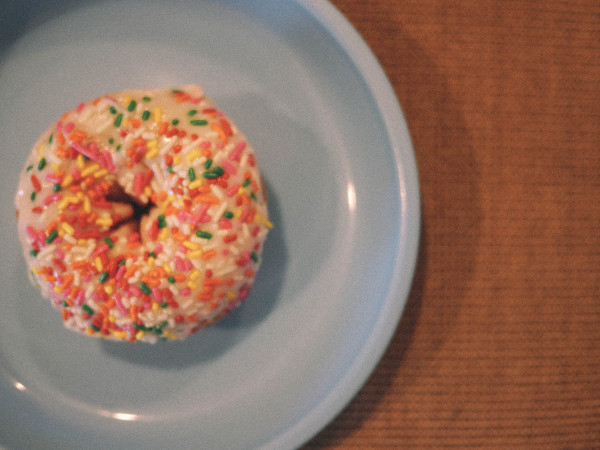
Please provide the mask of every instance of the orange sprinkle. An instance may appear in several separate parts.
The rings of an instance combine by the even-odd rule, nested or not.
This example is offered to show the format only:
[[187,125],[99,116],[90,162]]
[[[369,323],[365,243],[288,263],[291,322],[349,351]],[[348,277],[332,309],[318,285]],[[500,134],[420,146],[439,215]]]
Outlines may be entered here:
[[181,274],[176,274],[172,276],[177,282],[181,282],[185,281],[186,278],[185,275]]
[[181,241],[185,241],[189,238],[188,237],[185,233],[178,232],[173,234],[173,238],[176,240]]
[[113,308],[116,304],[114,297],[112,297],[107,301],[106,306],[106,308],[109,310]]
[[109,310],[105,304],[101,304],[99,307],[100,311],[104,316],[108,316],[109,312]]
[[219,138],[224,145],[228,142],[228,137],[227,135],[221,126],[215,122],[211,122],[211,128],[219,134]]
[[80,130],[75,129],[69,134],[68,139],[73,142],[80,142],[87,138],[87,134],[84,132]]
[[199,203],[205,203],[215,205],[220,204],[221,202],[219,198],[215,196],[211,195],[199,195],[195,197],[194,198],[194,202]]
[[185,316],[184,319],[185,321],[190,322],[196,322],[198,321],[197,317],[193,316]]
[[130,278],[138,269],[138,266],[134,264],[133,264],[125,271],[124,275],[124,279]]
[[160,124],[158,131],[159,136],[160,135],[164,135],[166,131],[168,126],[168,122],[164,121]]
[[139,128],[141,124],[141,123],[138,119],[134,118],[130,118],[129,121],[130,124],[135,128]]
[[62,146],[63,145],[66,143],[66,140],[62,132],[57,132],[55,136],[57,143]]
[[70,286],[74,279],[74,275],[72,274],[67,274],[64,278],[63,283],[62,281],[61,287],[63,290],[63,291],[67,289]]
[[133,250],[140,247],[141,246],[141,242],[127,242],[126,246],[128,250]]
[[146,276],[142,278],[142,281],[146,284],[151,287],[158,287],[160,284],[160,280],[157,279],[153,277]]
[[212,294],[208,293],[199,293],[197,297],[200,300],[204,301],[208,301],[212,299],[213,298]]
[[203,282],[204,285],[209,285],[216,286],[221,285],[223,284],[223,280],[220,278],[213,278],[209,279],[205,279]]
[[62,319],[65,321],[69,319],[73,314],[65,308],[63,308],[62,311]]
[[204,260],[208,260],[216,256],[217,255],[217,251],[214,249],[213,249],[203,253],[202,258]]
[[246,277],[250,278],[254,277],[254,273],[251,269],[247,268],[244,273]]

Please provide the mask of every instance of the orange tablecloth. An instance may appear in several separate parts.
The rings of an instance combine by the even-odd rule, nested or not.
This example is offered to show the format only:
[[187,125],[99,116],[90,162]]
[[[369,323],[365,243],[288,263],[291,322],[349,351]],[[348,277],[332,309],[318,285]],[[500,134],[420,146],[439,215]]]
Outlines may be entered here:
[[329,426],[308,444],[308,448],[477,446],[524,448],[600,447],[600,5],[599,1],[395,0],[333,0],[335,4],[365,38],[390,78],[409,123],[420,173],[423,216],[421,249],[414,284],[404,315],[387,352],[360,393]]

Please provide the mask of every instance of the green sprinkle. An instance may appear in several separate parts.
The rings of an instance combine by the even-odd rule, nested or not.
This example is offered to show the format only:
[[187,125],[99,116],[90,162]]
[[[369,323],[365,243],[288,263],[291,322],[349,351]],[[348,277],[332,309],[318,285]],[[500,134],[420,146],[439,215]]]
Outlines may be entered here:
[[171,124],[175,126],[179,124],[179,119],[176,119],[176,118],[172,120],[171,123]]
[[234,217],[234,213],[230,211],[225,211],[223,214],[224,217],[230,219],[232,219]]
[[190,117],[194,116],[197,112],[198,111],[194,109],[190,109],[192,110],[188,111],[187,116]]
[[61,303],[63,307],[68,307],[68,302],[67,304],[66,300],[63,300]]
[[116,108],[115,108],[112,106],[110,106],[109,110],[111,114],[116,114],[117,112]]
[[38,169],[39,171],[43,170],[47,163],[46,159],[43,157],[42,157],[39,162],[38,165]]
[[251,192],[250,195],[251,199],[255,201],[257,201],[257,198],[254,192]]
[[205,171],[207,172],[203,172],[202,177],[208,179],[215,179],[219,177],[220,175],[212,171]]
[[58,236],[58,232],[59,231],[55,230],[45,239],[46,244],[48,244],[52,243],[54,239]]
[[199,230],[194,234],[199,237],[201,238],[210,239],[212,238],[212,234],[209,232]]
[[140,282],[138,286],[139,286],[142,291],[147,295],[151,294],[152,291],[151,290],[149,286],[143,282]]
[[126,264],[126,259],[122,259],[117,265],[117,267],[119,267],[125,264]]
[[89,315],[93,315],[94,314],[94,310],[88,305],[87,304],[83,304],[82,307],[83,311]]
[[109,274],[108,272],[104,272],[100,275],[99,280],[99,282],[102,283],[106,282],[109,276]]
[[167,279],[169,283],[173,283],[171,284],[175,283],[175,279],[172,277],[168,277]]
[[251,182],[250,178],[247,178],[244,182],[242,186],[245,187],[247,187]]
[[55,192],[59,192],[61,189],[61,185],[57,183],[53,185],[53,191]]
[[145,110],[142,114],[142,119],[144,120],[148,120],[150,116],[150,112],[149,110]]
[[93,324],[90,324],[90,329],[91,327],[94,331],[98,332],[100,331],[100,327],[99,329],[96,325]]
[[27,172],[33,169],[34,166],[33,165],[29,165],[26,170]]
[[167,171],[170,173],[173,173],[173,168],[171,165],[167,167]]
[[145,96],[141,99],[145,102],[150,102],[151,100],[151,98],[146,96]]
[[149,252],[148,256],[154,258],[156,258],[157,255],[153,252]]
[[106,236],[104,240],[107,245],[112,249],[114,246],[114,244],[110,237]]
[[31,201],[35,201],[36,196],[36,192],[34,190],[31,194],[30,199],[31,197]]
[[161,308],[166,308],[168,305],[168,303],[166,302],[162,302],[160,305]]
[[194,171],[193,167],[190,167],[188,170],[188,177],[191,183],[192,182],[196,179],[195,169]]
[[225,173],[224,168],[223,170],[220,166],[216,166],[218,167],[213,168],[213,173],[217,174],[217,176],[220,176],[224,174]]
[[34,257],[36,257],[39,252],[37,251],[39,250],[33,249],[31,250],[30,250],[29,254]]
[[49,144],[52,144],[53,140],[53,134],[51,134],[48,141]]
[[110,145],[113,145],[114,143],[114,139],[112,138],[110,138],[108,142],[109,142]]
[[120,127],[123,118],[123,114],[121,112],[116,118],[114,122],[114,126],[116,127]]
[[128,109],[129,112],[133,112],[135,109],[137,104],[133,99],[129,104],[127,109]]
[[84,161],[88,161],[91,159],[89,157],[84,155],[83,157]]
[[256,252],[253,251],[250,256],[251,256],[251,258],[255,263],[258,262],[258,257],[256,253]]
[[164,215],[159,215],[157,219],[158,219],[158,226],[159,228],[163,228],[167,226],[166,220]]
[[208,123],[208,121],[206,120],[192,120],[191,119],[190,124],[196,126],[200,126],[207,125]]
[[212,164],[213,160],[211,159],[209,159],[205,162],[204,167],[207,171],[208,170]]
[[122,146],[123,145],[119,145],[116,147],[116,151],[119,152],[121,150]]

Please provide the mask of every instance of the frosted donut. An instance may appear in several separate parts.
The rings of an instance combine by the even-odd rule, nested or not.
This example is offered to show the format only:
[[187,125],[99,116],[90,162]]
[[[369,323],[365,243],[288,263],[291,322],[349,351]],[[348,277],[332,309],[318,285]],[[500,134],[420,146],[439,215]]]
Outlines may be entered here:
[[268,218],[266,195],[253,150],[239,130],[196,85],[177,89],[153,90],[130,90],[103,96],[81,104],[65,114],[41,135],[30,154],[19,182],[16,200],[18,230],[31,280],[61,313],[65,327],[93,336],[133,342],[182,339],[226,315],[248,296],[261,261],[263,243],[272,225]]

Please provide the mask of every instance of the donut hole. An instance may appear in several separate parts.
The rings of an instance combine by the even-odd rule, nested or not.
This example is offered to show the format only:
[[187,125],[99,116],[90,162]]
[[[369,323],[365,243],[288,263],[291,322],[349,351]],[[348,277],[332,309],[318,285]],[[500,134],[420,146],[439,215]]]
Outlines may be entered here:
[[105,199],[111,202],[129,206],[131,209],[131,213],[123,216],[120,220],[112,224],[111,231],[113,231],[125,225],[134,225],[137,232],[140,232],[142,220],[149,215],[152,210],[156,205],[149,199],[145,204],[138,198],[126,192],[124,188],[119,183],[114,183],[107,194]]

